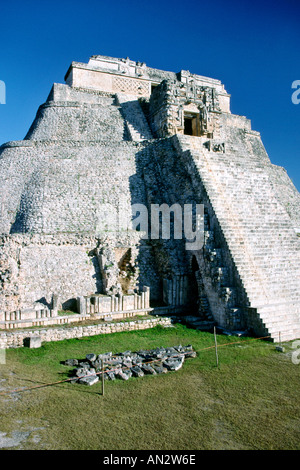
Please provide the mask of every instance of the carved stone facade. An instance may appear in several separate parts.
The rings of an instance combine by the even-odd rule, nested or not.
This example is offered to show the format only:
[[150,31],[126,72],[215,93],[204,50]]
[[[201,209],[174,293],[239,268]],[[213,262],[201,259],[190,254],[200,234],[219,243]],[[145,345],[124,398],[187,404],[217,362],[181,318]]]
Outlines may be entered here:
[[221,113],[216,89],[212,87],[197,85],[197,81],[191,78],[187,83],[179,82],[176,80],[165,80],[154,89],[150,99],[149,112],[149,116],[152,129],[156,136],[164,138],[176,134],[183,134],[213,138],[217,129],[218,114]]

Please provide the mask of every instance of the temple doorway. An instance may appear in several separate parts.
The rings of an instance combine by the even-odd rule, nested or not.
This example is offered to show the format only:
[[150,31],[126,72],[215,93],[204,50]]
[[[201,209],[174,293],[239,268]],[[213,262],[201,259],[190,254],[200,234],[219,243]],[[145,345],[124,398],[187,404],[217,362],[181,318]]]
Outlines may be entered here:
[[186,113],[185,111],[184,116],[184,134],[187,135],[196,136],[200,136],[200,125],[199,114],[193,113]]
[[202,276],[197,260],[195,256],[192,256],[192,264],[191,269],[192,267],[191,292],[191,301],[194,307],[194,311],[195,315],[199,315],[203,319],[207,319],[211,318],[209,303],[206,295],[203,281]]
[[199,292],[198,285],[199,267],[198,263],[195,256],[193,256],[192,261],[192,270],[190,282],[190,290],[189,294],[190,298],[190,303],[192,310],[195,315],[198,315],[199,309]]

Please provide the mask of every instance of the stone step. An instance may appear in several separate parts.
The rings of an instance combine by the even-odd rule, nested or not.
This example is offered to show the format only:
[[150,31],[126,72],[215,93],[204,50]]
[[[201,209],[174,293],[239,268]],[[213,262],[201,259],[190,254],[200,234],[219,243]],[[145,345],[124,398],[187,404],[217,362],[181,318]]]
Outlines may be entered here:
[[212,320],[213,321],[205,320],[202,319],[198,316],[187,316],[182,318],[181,322],[192,328],[203,331],[211,331],[216,324],[216,322]]
[[[195,166],[190,166],[192,172],[196,167],[215,215],[242,284],[252,307],[261,304],[272,304],[275,299],[277,304],[274,308],[257,309],[263,323],[276,335],[276,328],[283,328],[286,334],[296,334],[294,330],[300,327],[299,310],[286,302],[300,302],[300,274],[299,241],[296,237],[290,220],[284,208],[279,203],[269,176],[269,161],[249,154],[249,149],[243,143],[231,142],[224,153],[209,152],[204,148],[202,139],[182,139],[180,135],[178,139],[184,152],[188,171],[189,158],[195,161]],[[214,236],[208,242],[208,246],[214,246]],[[215,263],[215,256],[207,250],[207,253]],[[221,259],[226,259],[226,247],[225,252]],[[234,152],[227,151],[232,147]]]
[[282,322],[283,323],[277,322],[279,323],[273,326],[265,325],[268,332],[272,335],[281,332],[279,333],[284,333],[289,331],[292,330],[297,330],[298,328],[295,324],[294,322],[288,322],[290,323]]
[[256,307],[261,314],[266,315],[276,313],[276,312],[284,310],[291,311],[298,313],[300,313],[300,304],[299,300],[294,302],[289,300],[285,301],[287,302],[279,303],[274,303],[262,306],[258,306]]
[[295,323],[299,322],[299,313],[295,313],[291,312],[291,313],[287,312],[276,314],[271,315],[267,316],[261,316],[259,312],[258,313],[260,317],[264,323],[270,326],[274,324],[275,325],[281,322],[283,323],[286,322],[286,323],[291,322]]
[[137,97],[120,93],[116,94],[117,101],[121,107],[126,124],[132,141],[139,142],[145,140],[152,140],[153,138],[152,134],[144,114]]
[[299,321],[299,313],[292,313],[294,312],[288,313],[289,312],[285,313],[281,313],[270,315],[272,314],[262,316],[259,314],[264,324],[269,325],[276,324],[282,322],[293,322],[295,323]]
[[280,341],[282,342],[287,341],[291,341],[296,339],[300,339],[300,328],[294,328],[296,329],[291,329],[287,331],[282,332],[282,333],[278,331],[277,332],[273,332],[271,333],[271,337],[274,342],[278,342]]

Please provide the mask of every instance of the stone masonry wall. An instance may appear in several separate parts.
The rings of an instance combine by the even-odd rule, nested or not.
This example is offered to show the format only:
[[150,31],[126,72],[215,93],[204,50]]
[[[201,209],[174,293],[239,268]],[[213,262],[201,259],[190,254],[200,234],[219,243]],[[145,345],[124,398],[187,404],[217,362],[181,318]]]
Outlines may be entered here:
[[167,326],[171,325],[171,319],[167,317],[161,318],[154,318],[142,320],[137,320],[125,322],[115,322],[101,323],[93,325],[68,327],[57,327],[38,329],[18,330],[11,332],[6,332],[0,333],[0,345],[2,349],[15,348],[24,346],[24,339],[33,336],[40,336],[42,342],[60,341],[75,338],[79,338],[119,332],[142,330],[155,327],[159,325],[163,326]]
[[62,235],[56,237],[50,236],[30,235],[24,236],[18,234],[10,236],[2,236],[0,246],[1,254],[0,258],[2,277],[0,285],[0,311],[12,311],[21,308],[32,308],[34,303],[39,302],[49,307],[52,301],[52,294],[59,295],[61,309],[62,304],[67,308],[72,307],[72,299],[76,300],[77,296],[91,294],[101,290],[101,277],[99,273],[99,267],[94,255],[90,253],[98,245],[95,237]]

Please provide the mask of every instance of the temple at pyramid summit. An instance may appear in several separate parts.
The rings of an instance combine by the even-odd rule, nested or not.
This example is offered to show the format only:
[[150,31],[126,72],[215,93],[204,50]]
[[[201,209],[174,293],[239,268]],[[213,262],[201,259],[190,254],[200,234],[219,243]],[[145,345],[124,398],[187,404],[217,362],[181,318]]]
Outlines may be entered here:
[[[54,83],[45,103],[41,105],[24,140],[7,142],[0,147],[1,212],[0,225],[0,328],[9,329],[53,325],[90,319],[114,320],[148,314],[171,316],[175,318],[193,317],[198,328],[215,326],[227,331],[246,331],[255,336],[266,336],[277,342],[300,338],[300,196],[284,168],[271,163],[258,131],[252,129],[248,118],[230,113],[230,97],[221,81],[185,71],[173,72],[151,68],[142,62],[96,55],[86,63],[72,62],[65,76],[65,83]],[[201,221],[201,243],[189,244],[186,233],[181,237],[175,235],[175,208],[191,208],[192,219]],[[152,208],[170,208],[170,237],[154,236],[151,230]],[[196,208],[201,208],[201,218],[195,218]]]

